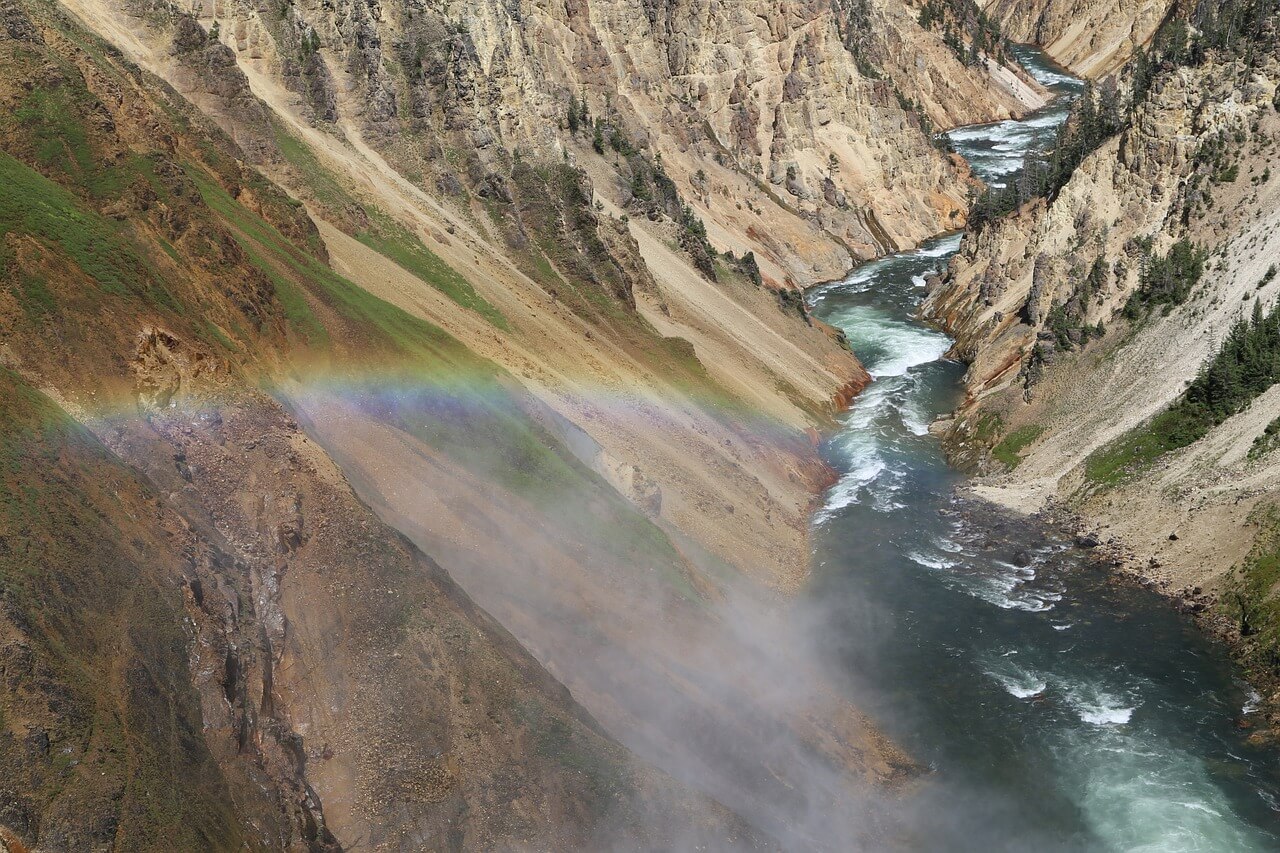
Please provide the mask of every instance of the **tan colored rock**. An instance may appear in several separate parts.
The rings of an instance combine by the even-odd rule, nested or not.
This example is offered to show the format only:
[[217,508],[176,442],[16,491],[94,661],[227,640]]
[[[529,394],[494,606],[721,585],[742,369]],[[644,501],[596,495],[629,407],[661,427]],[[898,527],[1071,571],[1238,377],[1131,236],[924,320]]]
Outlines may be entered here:
[[[1086,457],[1165,409],[1215,352],[1232,324],[1260,298],[1265,308],[1277,304],[1277,283],[1260,284],[1280,251],[1280,181],[1262,177],[1275,169],[1272,149],[1280,124],[1271,103],[1280,81],[1280,63],[1272,56],[1258,70],[1221,62],[1165,74],[1125,131],[1088,157],[1051,206],[1037,203],[976,235],[968,235],[946,278],[928,296],[924,313],[956,335],[956,352],[969,363],[966,401],[953,419],[936,425],[960,460],[981,470],[994,469],[976,435],[997,418],[1002,435],[1031,424],[1043,429],[1014,471],[988,476],[975,490],[983,496],[1028,513],[1065,501],[1093,527],[1125,544],[1126,566],[1174,591],[1193,586],[1219,591],[1229,569],[1247,553],[1252,538],[1247,518],[1258,502],[1275,499],[1280,470],[1276,455],[1248,460],[1248,448],[1277,412],[1275,389],[1189,447],[1166,455],[1140,475],[1104,488],[1086,478]],[[1143,239],[1161,256],[1182,237],[1212,252],[1205,272],[1186,303],[1131,325],[1119,313],[1139,284]],[[1098,257],[1107,271],[1102,288],[1084,307],[1085,323],[1105,323],[1107,338],[1066,352],[1043,327],[1048,307],[1068,299]],[[1222,143],[1240,174],[1233,182],[1216,182],[1212,168],[1196,161],[1199,149]]]
[[1164,19],[1172,3],[1168,0],[986,0],[981,4],[987,14],[1000,23],[1004,34],[1011,39],[1041,46],[1057,61],[1085,77],[1099,79],[1115,71],[1133,54],[1147,45]]

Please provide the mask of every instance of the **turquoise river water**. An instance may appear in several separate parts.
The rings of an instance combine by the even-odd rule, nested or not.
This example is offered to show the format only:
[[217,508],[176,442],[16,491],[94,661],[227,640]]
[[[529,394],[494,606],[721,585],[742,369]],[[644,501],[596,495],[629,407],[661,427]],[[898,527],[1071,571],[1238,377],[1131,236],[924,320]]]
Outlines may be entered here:
[[[927,425],[958,402],[964,367],[943,357],[951,341],[915,320],[926,275],[944,268],[960,243],[950,234],[912,251],[864,264],[843,280],[812,289],[807,298],[815,315],[842,329],[875,379],[826,444],[828,459],[842,475],[819,514],[813,601],[820,605],[826,637],[837,637],[832,654],[874,718],[916,758],[934,769],[922,792],[911,798],[916,836],[903,844],[920,849],[1194,851],[1280,850],[1280,756],[1249,745],[1245,726],[1254,698],[1221,650],[1155,594],[1116,580],[1057,533],[965,502],[954,493],[963,478],[948,467]],[[1049,107],[1020,121],[958,129],[949,135],[953,145],[989,184],[1010,180],[1030,153],[1048,146],[1082,85],[1035,51],[1024,47],[1020,57],[1035,76],[1059,95]]]

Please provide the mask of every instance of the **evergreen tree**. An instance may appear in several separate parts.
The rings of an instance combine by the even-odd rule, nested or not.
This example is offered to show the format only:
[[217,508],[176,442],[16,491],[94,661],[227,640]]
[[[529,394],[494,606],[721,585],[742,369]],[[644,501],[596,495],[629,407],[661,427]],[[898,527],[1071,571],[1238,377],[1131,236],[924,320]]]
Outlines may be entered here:
[[567,122],[570,133],[574,135],[578,133],[580,126],[580,119],[577,105],[574,99],[570,98],[567,114]]

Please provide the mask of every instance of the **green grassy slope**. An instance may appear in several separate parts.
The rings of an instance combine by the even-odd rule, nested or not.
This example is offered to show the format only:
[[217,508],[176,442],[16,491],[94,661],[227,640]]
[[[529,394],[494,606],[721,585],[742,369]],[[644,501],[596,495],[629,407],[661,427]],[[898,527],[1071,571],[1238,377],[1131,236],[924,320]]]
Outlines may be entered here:
[[89,849],[104,845],[126,850],[240,850],[243,840],[221,772],[204,744],[198,698],[190,682],[179,578],[182,558],[163,529],[172,520],[140,480],[50,401],[6,369],[0,371],[0,668],[0,809],[13,829],[51,849]]

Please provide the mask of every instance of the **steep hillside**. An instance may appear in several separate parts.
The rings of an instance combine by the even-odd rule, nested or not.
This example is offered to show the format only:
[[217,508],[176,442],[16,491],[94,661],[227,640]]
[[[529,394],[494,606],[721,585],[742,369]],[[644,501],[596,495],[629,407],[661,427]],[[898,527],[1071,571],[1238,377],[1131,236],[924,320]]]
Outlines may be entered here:
[[[166,841],[188,848],[239,849],[251,832],[236,810],[232,785],[203,737],[200,699],[189,672],[183,596],[175,581],[183,576],[182,524],[136,476],[43,396],[6,369],[0,376],[3,405],[3,514],[0,518],[0,548],[4,558],[0,654],[5,679],[0,707],[0,756],[6,781],[0,796],[0,843],[40,844],[47,849],[89,849],[116,842],[137,849],[157,849]],[[279,800],[261,811],[283,824]],[[302,801],[293,790],[287,807]]]
[[842,274],[852,262],[962,224],[974,182],[932,129],[1016,115],[1044,101],[974,6],[959,4],[930,21],[900,2],[705,2],[168,4],[0,0],[0,355],[14,440],[5,546],[23,555],[0,563],[15,664],[0,729],[5,766],[30,769],[3,790],[3,844],[48,847],[177,847],[519,849],[841,846],[883,838],[888,829],[866,806],[915,770],[811,663],[813,640],[787,603],[808,572],[810,505],[832,475],[816,454],[816,432],[870,380],[837,332],[810,319],[795,287]]
[[[564,150],[586,161],[598,126],[600,147],[613,162],[611,181],[597,181],[598,194],[627,196],[638,167],[657,161],[712,231],[717,248],[752,249],[771,278],[804,284],[845,272],[851,250],[862,256],[924,238],[964,216],[964,172],[930,145],[915,109],[939,126],[999,118],[1040,103],[1040,96],[1009,70],[996,74],[960,62],[938,33],[923,31],[906,8],[894,3],[811,0],[750,4],[716,2],[656,4],[620,0],[520,9],[487,2],[463,10],[447,3],[382,7],[378,17],[356,7],[298,4],[262,12],[247,4],[193,5],[196,20],[230,48],[258,94],[289,121],[305,116],[357,148],[366,143],[428,193],[483,195],[489,179],[510,177],[506,157],[516,149],[558,159]],[[70,8],[181,85],[184,55],[169,51],[168,32],[186,27],[162,9],[138,5],[132,19],[84,0],[75,0]],[[227,122],[240,119],[214,86],[191,85]]]
[[[342,849],[362,842],[380,849],[462,846],[591,846],[593,838],[671,839],[752,837],[713,803],[674,800],[674,783],[636,765],[506,633],[466,599],[437,566],[376,522],[345,486],[340,475],[271,402],[243,400],[216,419],[184,410],[109,431],[116,456],[13,374],[6,373],[5,672],[3,759],[6,763],[5,832],[36,849]],[[143,467],[154,480],[144,483],[121,460]],[[166,471],[156,464],[161,452],[178,461]]]
[[[1280,291],[1274,268],[1280,259],[1280,172],[1275,149],[1280,140],[1274,22],[1264,15],[1256,37],[1199,53],[1183,29],[1173,26],[1154,63],[1139,62],[1121,82],[1135,92],[1136,105],[1120,133],[1101,144],[1051,200],[1038,200],[966,237],[960,255],[929,296],[926,313],[956,334],[956,353],[969,362],[968,398],[953,420],[939,425],[958,461],[994,475],[979,493],[1028,512],[1063,501],[1133,570],[1186,597],[1194,611],[1218,599],[1223,625],[1256,654],[1249,659],[1262,671],[1274,667],[1269,644],[1248,639],[1273,627],[1263,618],[1275,590],[1258,579],[1269,558],[1257,550],[1271,540],[1279,470],[1269,437],[1279,414],[1269,328]],[[1205,43],[1222,31],[1206,25]]]
[[[337,124],[314,128],[295,111],[287,74],[278,79],[245,57],[247,80],[226,63],[234,55],[204,38],[190,18],[179,17],[157,29],[138,32],[150,40],[142,46],[114,20],[97,22],[141,60],[180,84],[217,116],[217,104],[248,96],[248,83],[276,109],[271,173],[309,202],[340,265],[361,286],[455,334],[465,345],[514,371],[560,413],[592,436],[610,456],[613,468],[637,467],[664,492],[668,514],[687,506],[724,506],[706,488],[716,478],[698,470],[705,462],[755,478],[725,445],[734,436],[720,424],[705,422],[681,443],[591,401],[633,388],[648,420],[706,416],[696,398],[739,400],[769,418],[800,430],[866,380],[852,358],[827,336],[816,334],[797,310],[779,311],[780,298],[750,282],[759,275],[756,263],[713,257],[700,224],[654,156],[613,151],[633,143],[604,125],[602,146],[630,177],[623,179],[608,160],[594,153],[586,125],[566,141],[582,154],[583,171],[556,160],[526,160],[496,143],[476,147],[473,135],[496,134],[458,106],[414,119],[398,134],[381,133],[366,115],[369,99],[354,92],[341,100]],[[701,542],[725,559],[751,565],[788,583],[804,565],[803,517],[810,493],[822,483],[822,470],[801,457],[772,490],[752,486],[729,501],[785,517],[794,531],[780,549],[775,542],[744,554],[735,543],[759,537],[761,515],[715,512]],[[394,261],[397,268],[367,266],[367,247]],[[454,144],[439,140],[438,131],[460,124],[468,128]],[[678,523],[707,527],[707,515],[687,510]],[[233,90],[235,96],[208,98],[206,92]],[[230,127],[239,139],[252,135],[252,129]],[[685,415],[661,412],[669,404],[689,411]],[[217,64],[202,59],[210,51],[222,57]],[[828,267],[833,275],[846,263],[842,258]],[[458,312],[459,301],[482,311]],[[393,170],[394,161],[414,182]]]
[[[0,41],[0,167],[2,388],[4,509],[0,522],[4,681],[0,741],[3,840],[12,849],[296,849],[460,847],[589,847],[607,840],[662,846],[708,837],[754,844],[752,833],[722,808],[648,768],[622,749],[516,641],[463,594],[438,565],[384,524],[355,496],[340,471],[261,385],[332,365],[393,365],[419,376],[466,375],[482,400],[496,453],[519,452],[530,467],[563,465],[568,452],[521,409],[500,371],[442,332],[374,298],[329,269],[320,236],[302,208],[234,157],[239,152],[183,101],[51,9],[4,4]],[[597,477],[579,465],[573,473],[597,491],[611,522],[662,535]],[[472,428],[436,413],[430,437],[456,454]]]

